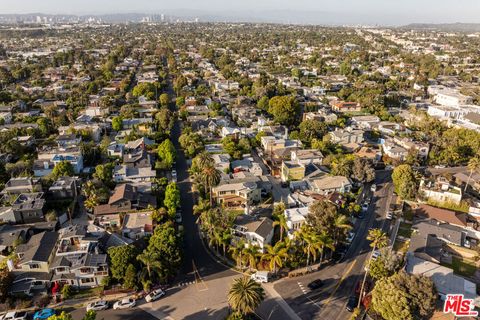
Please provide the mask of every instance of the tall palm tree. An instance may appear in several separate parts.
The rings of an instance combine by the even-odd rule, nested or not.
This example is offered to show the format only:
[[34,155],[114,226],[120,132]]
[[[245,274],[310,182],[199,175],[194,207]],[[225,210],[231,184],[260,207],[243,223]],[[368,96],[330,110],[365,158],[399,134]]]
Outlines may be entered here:
[[322,232],[322,233],[316,236],[318,242],[320,247],[320,250],[319,250],[321,254],[320,259],[320,266],[321,266],[325,249],[326,248],[327,248],[333,251],[335,248],[334,244],[334,240],[325,232]]
[[243,257],[243,259],[245,262],[245,266],[246,266],[252,269],[256,269],[257,267],[257,261],[260,255],[258,246],[249,244],[243,251],[242,253]]
[[312,256],[314,261],[316,260],[317,254],[322,248],[322,244],[319,240],[317,234],[315,234],[310,228],[304,227],[300,234],[304,244],[303,249],[304,253],[308,254],[307,255],[307,259],[306,266],[308,267],[310,263],[310,256]]
[[213,205],[212,200],[212,188],[220,182],[221,176],[221,172],[212,165],[213,166],[207,166],[203,168],[200,174],[201,174],[201,179],[204,183],[205,186],[208,191],[209,189],[210,203],[211,207]]
[[228,293],[228,302],[232,308],[234,310],[244,316],[250,313],[253,313],[263,300],[265,295],[264,291],[260,284],[259,284],[249,277],[242,277],[234,280],[232,285]]
[[335,218],[333,224],[335,228],[334,232],[333,233],[334,237],[333,240],[335,245],[337,244],[339,235],[343,234],[347,231],[351,229],[352,229],[352,227],[348,220],[347,216],[346,216],[342,214],[338,214]]
[[269,262],[270,271],[273,271],[275,275],[277,272],[277,265],[280,269],[283,265],[283,259],[287,259],[288,255],[287,249],[282,242],[277,242],[274,246],[268,245],[265,246],[266,251],[267,252],[262,255],[261,260],[264,260]]
[[480,168],[480,158],[476,156],[470,159],[467,166],[470,172],[465,188],[464,191],[465,193],[467,189],[473,172],[477,172]]
[[226,251],[227,246],[229,246],[232,238],[232,234],[227,229],[226,231],[225,230],[221,233],[220,242],[221,246],[222,245],[223,250],[223,254],[224,258],[226,254],[227,249]]
[[[371,229],[368,233],[367,240],[371,241],[370,246],[372,247],[372,251],[369,258],[367,270],[369,270],[373,253],[376,249],[385,247],[388,243],[388,238],[386,234],[380,229]],[[358,308],[359,308],[362,300],[363,290],[364,290],[364,286],[368,273],[369,272],[365,272],[364,279],[363,279],[359,297]]]
[[214,160],[211,154],[205,151],[197,155],[195,158],[196,163],[200,170],[208,166],[214,166]]
[[236,242],[235,245],[230,247],[229,250],[231,253],[232,256],[236,261],[238,267],[239,265],[241,270],[243,267],[243,252],[245,248],[245,242],[242,240],[240,240]]
[[288,227],[286,218],[284,214],[279,214],[281,215],[277,215],[277,221],[276,219],[273,223],[273,226],[279,226],[280,230],[280,241],[282,241],[284,232]]
[[210,206],[209,201],[205,200],[200,200],[197,204],[193,206],[193,213],[196,215],[200,215],[204,212],[210,209]]
[[159,260],[159,254],[151,250],[144,250],[141,254],[137,256],[137,260],[144,264],[147,270],[148,275],[149,279],[152,279],[152,271],[161,269],[162,266],[160,261]]

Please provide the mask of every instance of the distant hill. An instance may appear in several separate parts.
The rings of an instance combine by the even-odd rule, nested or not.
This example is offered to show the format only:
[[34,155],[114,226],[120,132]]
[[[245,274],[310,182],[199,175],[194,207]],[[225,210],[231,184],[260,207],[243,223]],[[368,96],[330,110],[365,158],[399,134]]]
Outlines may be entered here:
[[435,30],[451,32],[480,32],[480,23],[459,23],[439,24],[419,23],[410,24],[399,28],[403,29],[407,29],[428,30]]

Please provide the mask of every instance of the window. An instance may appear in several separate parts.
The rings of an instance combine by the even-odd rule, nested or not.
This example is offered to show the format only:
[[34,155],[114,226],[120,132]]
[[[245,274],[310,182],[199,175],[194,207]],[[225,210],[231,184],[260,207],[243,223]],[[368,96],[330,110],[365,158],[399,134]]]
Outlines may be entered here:
[[38,264],[30,264],[30,269],[40,269],[40,265]]
[[83,284],[94,282],[94,279],[92,278],[82,278],[81,281],[82,285]]

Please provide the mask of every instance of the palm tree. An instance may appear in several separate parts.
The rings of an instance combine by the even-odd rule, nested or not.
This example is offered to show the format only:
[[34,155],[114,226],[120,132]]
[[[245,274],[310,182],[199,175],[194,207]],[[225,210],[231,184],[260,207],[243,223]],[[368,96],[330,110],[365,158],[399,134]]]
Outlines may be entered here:
[[137,260],[143,263],[146,267],[149,278],[150,279],[152,279],[152,270],[159,270],[162,266],[159,260],[159,256],[156,252],[146,249],[148,250],[144,250],[141,254],[137,256]]
[[211,154],[205,151],[196,156],[195,158],[196,164],[200,169],[201,170],[206,167],[210,166],[214,166],[215,163],[213,158]]
[[316,236],[318,242],[320,246],[320,250],[319,250],[321,254],[320,259],[320,266],[321,266],[323,258],[323,256],[325,248],[328,248],[333,251],[335,248],[333,239],[325,232],[322,232],[322,233]]
[[351,229],[352,229],[352,227],[349,222],[348,217],[342,214],[338,214],[335,218],[333,224],[335,228],[334,233],[334,238],[333,240],[335,245],[337,244],[339,235]]
[[243,267],[243,252],[245,248],[245,242],[242,240],[240,240],[236,242],[235,245],[230,247],[229,250],[231,253],[232,257],[236,260],[237,266],[240,265],[240,269],[244,268]]
[[221,172],[213,166],[207,166],[202,169],[202,170],[200,174],[201,175],[201,179],[204,183],[206,187],[209,191],[210,200],[210,204],[212,207],[212,187],[220,182],[221,176]]
[[265,245],[266,253],[262,255],[261,259],[269,262],[270,271],[273,271],[275,275],[277,272],[277,265],[280,269],[283,265],[283,263],[282,259],[287,259],[288,255],[287,249],[282,242],[277,242],[273,247],[270,245]]
[[465,193],[467,189],[471,178],[472,174],[480,169],[480,158],[476,156],[470,159],[467,166],[470,172],[465,188],[464,191]]
[[284,230],[288,228],[288,227],[285,215],[283,214],[281,214],[277,216],[277,221],[276,219],[273,223],[273,227],[278,226],[280,227],[280,241],[284,240],[283,239]]
[[232,308],[234,310],[244,316],[250,313],[253,313],[263,300],[265,296],[264,291],[260,284],[259,284],[252,279],[248,277],[242,277],[234,280],[228,294],[228,302]]
[[252,269],[256,269],[257,265],[257,260],[260,255],[258,246],[249,244],[250,245],[246,246],[242,253],[244,262],[245,261],[246,266]]
[[305,225],[304,224],[305,227],[301,229],[300,235],[302,240],[303,240],[304,245],[303,250],[307,255],[307,261],[306,266],[308,267],[310,263],[310,257],[312,254],[313,260],[316,260],[316,256],[318,251],[322,250],[322,244],[319,240],[317,235],[309,228]]
[[226,249],[229,244],[230,246],[231,238],[232,240],[232,235],[228,230],[222,232],[220,240],[220,244],[222,245],[223,251],[223,255],[225,258],[226,253]]
[[[367,240],[371,240],[370,246],[372,247],[372,251],[369,258],[367,270],[369,270],[371,261],[373,254],[374,251],[378,248],[382,248],[388,245],[388,238],[386,234],[380,229],[371,229],[368,233]],[[364,290],[364,286],[368,273],[369,272],[365,272],[364,279],[363,279],[359,297],[358,308],[360,308],[360,304],[362,300],[363,290]]]
[[200,215],[204,212],[210,209],[210,205],[208,201],[206,200],[200,200],[197,204],[193,206],[193,213],[196,215]]

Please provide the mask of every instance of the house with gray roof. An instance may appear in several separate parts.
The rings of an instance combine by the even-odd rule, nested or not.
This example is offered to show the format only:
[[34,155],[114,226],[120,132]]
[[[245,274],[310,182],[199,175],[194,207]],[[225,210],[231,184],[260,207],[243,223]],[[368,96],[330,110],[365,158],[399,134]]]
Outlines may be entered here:
[[232,242],[237,242],[242,239],[249,245],[255,245],[259,247],[262,253],[266,244],[270,244],[273,236],[274,229],[273,225],[273,221],[269,218],[265,217],[258,218],[247,215],[240,215],[235,218],[234,224],[232,228],[232,236],[233,234]]

